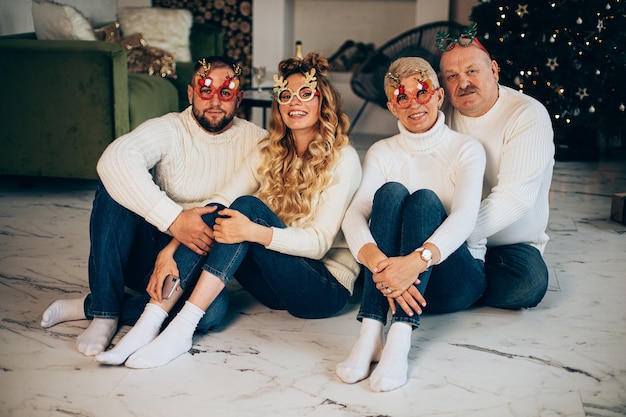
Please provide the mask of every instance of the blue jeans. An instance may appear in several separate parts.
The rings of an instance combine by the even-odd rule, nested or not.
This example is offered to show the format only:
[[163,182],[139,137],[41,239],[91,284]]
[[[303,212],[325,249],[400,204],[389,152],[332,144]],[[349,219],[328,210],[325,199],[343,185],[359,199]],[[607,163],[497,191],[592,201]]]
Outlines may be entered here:
[[[248,242],[233,244],[222,244],[215,242],[208,256],[203,257],[180,245],[174,256],[181,276],[181,285],[183,289],[196,282],[201,271],[203,269],[223,280],[226,285],[234,275],[241,286],[267,307],[279,310],[285,310],[296,317],[305,318],[323,318],[333,316],[347,304],[350,294],[329,272],[322,261],[289,255],[270,250],[259,244]],[[249,196],[238,197],[229,208],[239,211],[255,223],[270,227],[285,228],[285,224],[258,198]],[[209,307],[204,315],[215,320],[225,315],[227,293],[225,289]],[[218,215],[217,211],[204,216],[205,222],[212,228]]]
[[[370,229],[379,249],[389,257],[407,255],[422,245],[447,217],[446,211],[437,195],[432,190],[422,189],[410,194],[404,185],[396,182],[388,182],[375,193],[370,221]],[[486,281],[483,261],[473,258],[464,243],[442,263],[432,266],[419,275],[420,283],[416,287],[425,298],[427,305],[423,311],[428,313],[448,313],[465,309],[473,305],[485,291]],[[357,319],[370,318],[386,324],[389,306],[387,299],[376,287],[373,281],[371,272],[366,267],[362,302]],[[411,324],[414,328],[419,327],[420,319],[419,315],[409,316],[398,306],[391,322],[401,321]]]
[[539,250],[529,245],[523,243],[493,247],[489,247],[486,254],[485,265],[487,280],[487,287],[485,292],[478,303],[482,305],[507,309],[517,309],[534,307],[541,301],[546,293],[548,285],[548,269]]
[[[148,279],[153,269],[157,254],[172,238],[161,232],[142,218],[119,204],[110,196],[103,185],[99,184],[95,194],[90,221],[90,249],[88,269],[90,293],[85,300],[84,309],[86,318],[119,318],[121,324],[133,324],[142,312],[149,297],[145,291]],[[141,297],[130,297],[125,294],[125,285],[142,293]]]
[[[91,292],[85,299],[84,309],[86,318],[119,318],[119,324],[134,325],[151,298],[145,290],[159,252],[171,241],[172,237],[160,231],[142,218],[119,204],[109,194],[101,183],[96,191],[90,222],[90,237],[91,245],[89,259],[89,283]],[[228,299],[224,291],[214,303],[216,314],[207,313],[200,322],[196,330],[205,332],[215,328],[222,320],[228,307]],[[125,285],[141,294],[132,296],[124,292]],[[171,318],[184,303],[184,297],[170,314]]]

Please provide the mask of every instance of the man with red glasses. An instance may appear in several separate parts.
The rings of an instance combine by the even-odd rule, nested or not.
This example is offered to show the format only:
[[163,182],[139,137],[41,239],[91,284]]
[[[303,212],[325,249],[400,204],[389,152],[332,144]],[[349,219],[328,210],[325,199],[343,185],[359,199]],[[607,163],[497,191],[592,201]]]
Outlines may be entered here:
[[[154,267],[157,254],[173,237],[198,254],[207,255],[213,241],[213,233],[201,217],[212,210],[204,207],[209,197],[226,183],[248,154],[267,133],[264,129],[234,116],[244,96],[239,86],[240,67],[227,57],[207,57],[197,62],[188,92],[190,106],[180,113],[172,113],[148,121],[111,143],[100,158],[97,167],[101,182],[96,192],[90,223],[89,282],[91,293],[85,297],[55,301],[44,311],[41,325],[46,328],[63,321],[92,319],[91,325],[77,338],[76,344],[79,351],[89,357],[105,350],[120,324],[134,324],[149,298],[145,292],[146,285]],[[206,317],[198,328],[204,330],[222,319]],[[126,297],[125,285],[144,294],[139,297]]]
[[473,136],[481,142],[486,151],[487,161],[483,187],[483,197],[475,228],[467,241],[471,249],[485,257],[487,289],[479,303],[494,307],[512,309],[534,307],[544,298],[548,283],[548,270],[542,256],[548,237],[546,233],[549,214],[548,197],[554,163],[553,131],[549,114],[543,105],[536,100],[517,91],[499,84],[498,65],[476,37],[476,26],[472,25],[458,39],[446,34],[439,34],[437,43],[440,53],[441,80],[450,105],[446,111],[446,121],[453,130]]

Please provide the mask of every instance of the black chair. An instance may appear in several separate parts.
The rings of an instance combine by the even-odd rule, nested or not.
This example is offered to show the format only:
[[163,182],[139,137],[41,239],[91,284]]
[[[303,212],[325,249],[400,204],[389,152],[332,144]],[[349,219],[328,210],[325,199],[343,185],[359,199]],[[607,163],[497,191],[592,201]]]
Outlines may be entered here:
[[433,67],[435,71],[439,72],[439,56],[436,46],[436,38],[438,32],[450,33],[455,36],[459,35],[465,26],[452,21],[440,21],[419,26],[405,32],[391,39],[376,50],[351,77],[351,88],[356,95],[365,100],[351,124],[350,131],[354,128],[367,105],[372,102],[386,109],[387,98],[383,86],[384,77],[390,64],[399,57],[416,56],[426,59]]

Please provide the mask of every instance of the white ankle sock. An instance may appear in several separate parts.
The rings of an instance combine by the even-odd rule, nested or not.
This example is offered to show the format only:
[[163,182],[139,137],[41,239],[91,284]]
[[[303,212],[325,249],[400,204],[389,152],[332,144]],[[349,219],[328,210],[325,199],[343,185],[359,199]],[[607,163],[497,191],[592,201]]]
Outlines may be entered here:
[[380,361],[370,377],[370,388],[376,392],[390,391],[400,387],[407,382],[408,364],[408,355],[411,345],[412,326],[406,323],[399,322],[395,322],[390,327]]
[[126,361],[126,366],[130,368],[142,369],[163,366],[182,354],[186,352],[191,348],[193,335],[197,325],[205,312],[187,300],[184,306],[159,336],[150,343],[131,355]]
[[353,346],[349,355],[344,361],[336,365],[336,374],[346,383],[355,383],[367,377],[369,373],[372,362],[377,362],[380,358],[383,343],[382,342],[383,323],[374,319],[363,318],[358,338]]
[[61,322],[76,320],[82,320],[86,319],[84,312],[84,304],[85,296],[77,299],[59,300],[54,302],[46,308],[42,315],[41,325],[44,329],[55,325]]
[[87,356],[92,356],[104,351],[109,344],[114,335],[117,330],[118,319],[98,318],[94,318],[86,330],[76,338],[76,344],[77,350]]
[[102,352],[95,356],[94,360],[102,364],[115,365],[121,365],[132,354],[139,349],[152,341],[159,333],[162,324],[169,314],[160,307],[155,304],[148,303],[139,319],[129,332],[119,342],[114,348],[108,351]]

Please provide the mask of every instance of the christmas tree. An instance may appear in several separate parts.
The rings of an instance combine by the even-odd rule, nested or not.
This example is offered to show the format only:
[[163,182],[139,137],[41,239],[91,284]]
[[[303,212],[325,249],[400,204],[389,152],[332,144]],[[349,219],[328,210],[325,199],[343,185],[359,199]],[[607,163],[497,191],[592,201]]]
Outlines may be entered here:
[[624,133],[626,125],[626,48],[626,0],[482,0],[473,9],[470,19],[477,24],[478,36],[500,66],[500,82],[536,98],[545,105],[552,118],[557,148],[557,157],[578,148],[587,154],[591,152],[597,155],[607,149],[624,147]]

